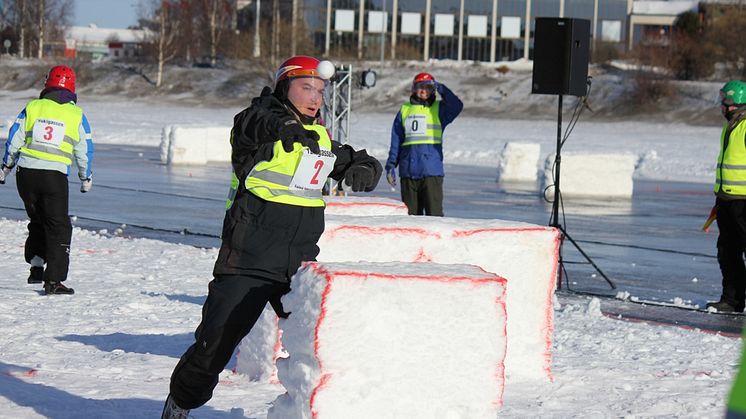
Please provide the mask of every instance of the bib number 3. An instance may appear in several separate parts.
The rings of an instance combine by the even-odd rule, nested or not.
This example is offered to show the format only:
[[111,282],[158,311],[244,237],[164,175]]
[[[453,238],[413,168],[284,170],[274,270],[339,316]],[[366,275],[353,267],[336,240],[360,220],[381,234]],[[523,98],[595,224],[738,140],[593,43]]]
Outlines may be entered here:
[[32,134],[32,139],[33,143],[49,146],[59,147],[61,145],[64,138],[65,126],[64,122],[44,119],[37,119],[34,124]]

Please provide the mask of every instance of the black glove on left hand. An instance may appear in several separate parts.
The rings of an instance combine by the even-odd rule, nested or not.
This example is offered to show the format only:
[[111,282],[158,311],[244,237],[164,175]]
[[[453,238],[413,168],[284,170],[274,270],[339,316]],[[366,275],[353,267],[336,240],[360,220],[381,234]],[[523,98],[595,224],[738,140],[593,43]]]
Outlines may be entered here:
[[346,184],[350,186],[353,192],[369,191],[373,189],[376,185],[373,184],[374,180],[374,170],[367,166],[361,165],[357,165],[351,167],[346,171],[344,181]]
[[287,152],[293,152],[293,143],[298,143],[308,148],[312,153],[317,154],[320,152],[319,142],[318,144],[319,136],[315,131],[306,130],[299,121],[292,117],[287,118],[282,120],[277,130],[284,149]]

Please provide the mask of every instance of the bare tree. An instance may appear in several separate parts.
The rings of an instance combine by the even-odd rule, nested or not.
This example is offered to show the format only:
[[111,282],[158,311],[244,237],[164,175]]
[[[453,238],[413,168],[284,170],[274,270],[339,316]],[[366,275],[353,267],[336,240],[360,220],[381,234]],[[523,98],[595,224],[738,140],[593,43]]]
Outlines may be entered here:
[[176,57],[178,50],[176,47],[176,40],[180,33],[180,22],[179,15],[181,3],[176,0],[151,0],[150,7],[141,9],[140,13],[143,15],[140,20],[141,24],[145,30],[145,41],[150,47],[151,52],[154,57],[157,64],[156,87],[161,87],[163,80],[163,73],[164,65]]
[[210,65],[216,66],[219,46],[224,32],[232,21],[234,6],[233,2],[226,0],[200,0],[199,4],[201,11],[196,15],[200,18],[201,27],[205,28],[205,37],[207,41],[208,52],[210,59]]
[[74,0],[6,0],[2,5],[2,19],[11,25],[17,38],[18,55],[22,57],[29,55],[35,47],[36,56],[39,58],[43,57],[44,45],[51,40],[62,37],[65,28],[68,24]]

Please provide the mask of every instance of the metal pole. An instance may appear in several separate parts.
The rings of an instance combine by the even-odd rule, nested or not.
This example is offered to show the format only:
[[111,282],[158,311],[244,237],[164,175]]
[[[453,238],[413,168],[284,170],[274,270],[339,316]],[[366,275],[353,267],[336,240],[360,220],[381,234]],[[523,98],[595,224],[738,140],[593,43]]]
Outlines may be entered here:
[[297,36],[297,26],[298,4],[298,0],[292,0],[291,21],[292,19],[291,26],[291,56],[296,56]]
[[324,57],[328,57],[330,53],[330,44],[331,22],[331,6],[332,0],[327,0],[326,19],[326,25],[325,44],[325,48]]
[[361,0],[359,6],[359,17],[358,40],[358,59],[362,59],[363,51],[364,25],[365,19],[364,15],[365,9],[365,1]]
[[430,29],[430,22],[431,0],[426,0],[425,23],[425,31],[424,50],[423,61],[427,61],[429,58]]
[[593,24],[592,33],[592,53],[595,53],[596,49],[597,35],[597,31],[598,9],[598,0],[594,0]]
[[493,0],[492,15],[491,37],[490,54],[490,62],[493,63],[496,61],[496,36],[497,16],[497,12],[498,0]]
[[260,44],[260,21],[261,9],[260,5],[262,0],[256,0],[256,8],[255,27],[255,31],[253,51],[253,57],[258,59],[261,55]]
[[398,0],[393,0],[392,13],[392,24],[391,47],[391,58],[392,60],[396,59],[396,52],[397,34],[398,26],[397,28],[398,12]]
[[461,61],[462,59],[463,40],[464,14],[464,0],[461,0],[460,3],[459,27],[458,40],[458,50],[457,61]]
[[565,0],[560,0],[559,7],[559,17],[562,18],[564,17],[565,5]]
[[531,0],[526,0],[526,13],[525,17],[524,38],[524,60],[528,61],[529,57],[530,42],[531,12]]
[[380,65],[383,69],[384,59],[384,53],[385,35],[387,26],[386,11],[386,0],[382,0],[382,17],[380,43]]

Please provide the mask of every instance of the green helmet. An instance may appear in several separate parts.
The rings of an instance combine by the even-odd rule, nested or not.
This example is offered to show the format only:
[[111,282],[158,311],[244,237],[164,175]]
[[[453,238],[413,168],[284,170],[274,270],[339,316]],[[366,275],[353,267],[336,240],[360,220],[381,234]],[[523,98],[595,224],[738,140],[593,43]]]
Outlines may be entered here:
[[739,80],[731,80],[724,85],[720,90],[720,96],[721,102],[725,105],[739,105],[746,104],[746,83]]

